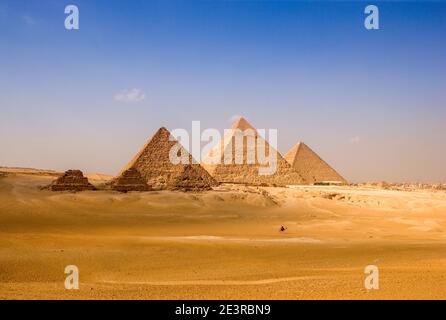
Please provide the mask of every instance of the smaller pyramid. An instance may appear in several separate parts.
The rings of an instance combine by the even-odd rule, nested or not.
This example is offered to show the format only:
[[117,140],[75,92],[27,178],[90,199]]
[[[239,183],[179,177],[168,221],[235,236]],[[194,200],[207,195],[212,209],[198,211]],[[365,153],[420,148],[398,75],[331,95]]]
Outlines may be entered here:
[[84,177],[82,171],[78,170],[68,170],[60,177],[55,180],[48,188],[52,191],[71,191],[73,192],[89,190],[97,190],[90,182],[89,184],[88,178]]
[[[169,190],[207,190],[219,183],[199,164],[195,163],[192,157],[170,133],[166,128],[161,127],[153,136],[127,165],[121,172],[121,176],[127,169],[136,169],[140,174],[147,184],[158,190],[166,189]],[[177,150],[177,154],[188,160],[187,163],[181,163],[175,164],[171,162],[169,154],[173,150]]]
[[312,184],[323,183],[330,183],[343,184],[348,182],[327,163],[323,160],[309,147],[305,143],[301,142],[292,147],[285,156],[285,158],[301,176],[305,178],[305,180]]
[[146,182],[141,175],[138,170],[133,168],[129,168],[131,169],[126,170],[112,182],[112,189],[121,192],[139,191],[137,192],[151,191],[152,189]]
[[181,167],[180,171],[175,173],[171,178],[166,188],[170,190],[193,191],[201,191],[212,190],[211,185],[214,185],[211,183],[209,183],[209,178],[203,175],[202,172],[197,165],[186,165]]

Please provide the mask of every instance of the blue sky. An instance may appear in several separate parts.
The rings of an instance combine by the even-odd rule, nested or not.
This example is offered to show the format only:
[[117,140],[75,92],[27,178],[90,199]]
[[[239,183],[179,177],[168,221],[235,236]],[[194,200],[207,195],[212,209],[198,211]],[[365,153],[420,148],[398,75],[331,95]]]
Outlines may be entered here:
[[[446,69],[446,2],[438,2],[218,1],[56,1],[2,1],[0,7],[0,165],[40,167],[61,170],[75,167],[88,172],[116,174],[158,127],[190,128],[192,120],[201,120],[202,127],[227,128],[233,115],[243,115],[257,128],[279,128],[279,150],[284,153],[298,141],[304,141],[350,180],[429,181],[446,181],[446,113],[445,109]],[[376,4],[380,10],[380,30],[369,31],[364,28],[364,8],[369,4]],[[76,4],[80,11],[80,31],[66,31],[64,26],[66,4]],[[138,101],[128,102],[115,98],[134,88],[145,94]]]

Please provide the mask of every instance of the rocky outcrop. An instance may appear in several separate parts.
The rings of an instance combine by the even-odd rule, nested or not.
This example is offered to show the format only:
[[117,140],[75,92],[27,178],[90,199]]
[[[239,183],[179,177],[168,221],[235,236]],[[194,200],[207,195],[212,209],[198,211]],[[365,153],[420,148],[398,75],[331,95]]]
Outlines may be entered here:
[[55,180],[48,188],[49,190],[54,191],[69,191],[73,192],[89,190],[96,190],[96,188],[90,183],[86,177],[84,177],[82,171],[78,170],[68,170],[60,177]]

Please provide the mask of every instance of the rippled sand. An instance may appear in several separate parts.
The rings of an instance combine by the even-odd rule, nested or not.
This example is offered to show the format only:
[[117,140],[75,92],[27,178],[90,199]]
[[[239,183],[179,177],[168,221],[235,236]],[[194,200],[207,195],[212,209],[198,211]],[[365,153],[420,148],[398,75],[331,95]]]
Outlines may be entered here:
[[[39,186],[48,184],[54,177],[19,175],[0,177],[0,298],[63,299],[80,298],[85,299],[282,299],[367,299],[446,298],[446,192],[409,192],[347,187],[258,188],[226,185],[205,193],[158,192],[121,194],[112,192],[55,193],[39,190]],[[364,267],[371,264],[378,265],[380,272],[379,290],[368,291],[364,287]],[[65,265],[77,265],[80,271],[80,290],[64,290]],[[282,225],[287,228],[285,232],[278,231]]]

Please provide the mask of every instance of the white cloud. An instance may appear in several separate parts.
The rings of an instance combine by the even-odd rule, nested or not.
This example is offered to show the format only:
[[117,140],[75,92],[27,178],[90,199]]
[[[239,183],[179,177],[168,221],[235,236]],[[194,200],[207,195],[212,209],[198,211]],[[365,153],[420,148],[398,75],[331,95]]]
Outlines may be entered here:
[[37,20],[30,16],[25,14],[24,16],[23,14],[21,18],[24,23],[28,25],[33,25],[37,24]]
[[140,102],[146,99],[146,95],[141,89],[133,88],[131,89],[125,90],[119,93],[118,93],[114,96],[114,100],[117,101],[127,103],[131,103]]
[[355,137],[351,137],[349,140],[350,143],[353,144],[357,144],[361,142],[362,138],[361,136],[353,136]]

